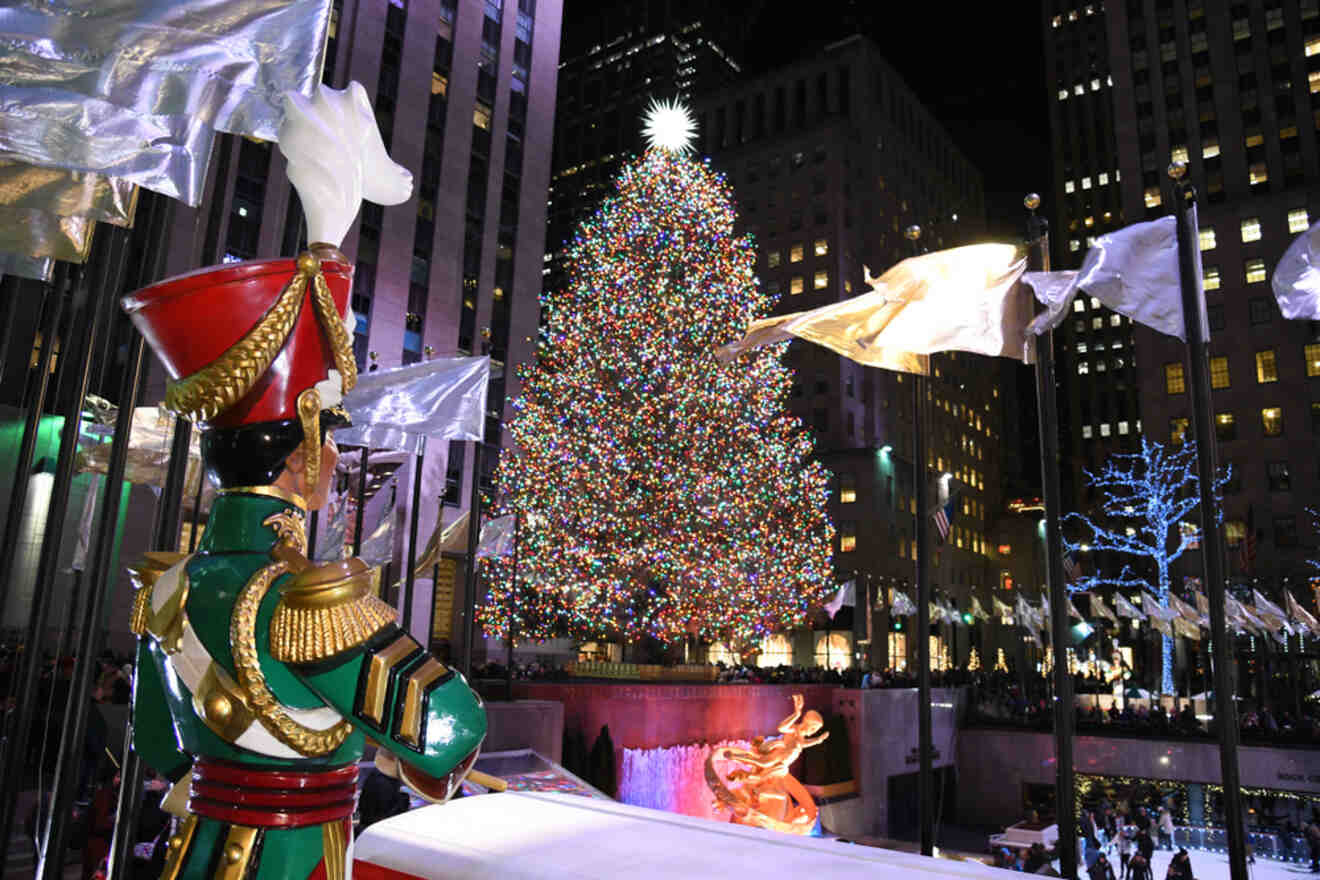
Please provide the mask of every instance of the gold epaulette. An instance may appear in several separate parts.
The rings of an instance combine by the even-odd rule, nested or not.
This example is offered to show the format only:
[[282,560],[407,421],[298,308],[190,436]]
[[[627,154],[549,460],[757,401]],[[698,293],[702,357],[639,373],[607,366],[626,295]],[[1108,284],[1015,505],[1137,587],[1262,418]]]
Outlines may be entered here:
[[302,665],[327,659],[361,644],[398,618],[395,610],[377,597],[379,571],[354,558],[349,560],[312,566],[298,573],[284,587],[270,624],[270,653],[274,660]]
[[130,618],[130,630],[136,635],[141,636],[147,633],[150,620],[152,615],[151,606],[154,585],[161,575],[186,557],[185,553],[158,551],[146,552],[143,558],[128,567],[130,578],[136,587]]

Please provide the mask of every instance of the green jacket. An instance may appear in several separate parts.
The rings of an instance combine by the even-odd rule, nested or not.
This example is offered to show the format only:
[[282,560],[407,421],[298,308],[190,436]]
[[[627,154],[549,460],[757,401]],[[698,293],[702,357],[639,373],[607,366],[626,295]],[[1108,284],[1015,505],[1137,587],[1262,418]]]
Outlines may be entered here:
[[[378,599],[374,573],[358,560],[310,566],[303,557],[302,512],[295,499],[269,487],[223,493],[215,503],[195,555],[151,554],[138,568],[132,627],[141,635],[134,693],[133,747],[147,764],[177,782],[197,763],[188,818],[172,843],[164,877],[306,878],[324,861],[327,880],[342,876],[347,836],[343,819],[287,828],[290,815],[306,820],[316,798],[285,793],[261,802],[260,818],[224,812],[254,797],[232,792],[233,781],[209,787],[217,802],[205,793],[206,768],[316,773],[357,764],[367,737],[398,759],[402,778],[422,795],[443,801],[467,770],[487,731],[484,709],[461,675],[440,663],[394,624],[394,611]],[[299,803],[294,807],[275,806],[282,799]]]

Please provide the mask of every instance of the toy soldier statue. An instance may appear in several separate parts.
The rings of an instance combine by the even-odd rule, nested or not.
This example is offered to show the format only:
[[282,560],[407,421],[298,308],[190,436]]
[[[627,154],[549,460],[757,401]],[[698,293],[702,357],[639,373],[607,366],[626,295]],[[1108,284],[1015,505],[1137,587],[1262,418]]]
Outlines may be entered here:
[[[204,467],[220,489],[195,555],[155,553],[136,566],[132,627],[140,637],[134,697],[134,747],[146,763],[178,782],[167,803],[186,800],[186,815],[170,842],[164,878],[345,878],[359,760],[368,737],[377,745],[379,765],[431,801],[450,797],[474,762],[487,729],[483,707],[460,674],[440,663],[395,624],[395,611],[378,598],[378,574],[357,558],[318,564],[306,558],[303,514],[324,505],[338,455],[331,431],[349,423],[340,396],[356,382],[349,308],[352,266],[333,244],[314,244],[300,257],[228,264],[171,279],[126,297],[124,307],[172,376],[165,403],[171,410],[201,422]],[[365,94],[356,82],[345,93],[322,88],[312,100],[292,95],[280,139],[308,215],[309,238],[339,242],[363,196],[388,205],[407,200],[412,179],[386,157]]]

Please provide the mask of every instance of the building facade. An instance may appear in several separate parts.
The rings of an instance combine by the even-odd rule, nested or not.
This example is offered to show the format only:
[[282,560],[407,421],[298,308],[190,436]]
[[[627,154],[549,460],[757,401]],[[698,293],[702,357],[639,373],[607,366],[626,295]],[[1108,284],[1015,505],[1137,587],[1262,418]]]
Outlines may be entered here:
[[[980,233],[985,212],[981,177],[869,40],[855,36],[779,70],[698,97],[695,103],[700,141],[698,148],[731,182],[744,227],[759,242],[758,276],[777,300],[776,313],[807,310],[865,292],[865,268],[877,275],[913,252],[902,230],[914,222],[927,227],[923,243],[932,249],[970,242]],[[915,528],[913,420],[914,377],[865,367],[817,347],[794,342],[785,358],[796,374],[790,409],[814,431],[818,456],[836,476],[830,514],[838,530],[835,560],[839,582],[856,577],[859,602],[897,589],[914,598]],[[980,356],[952,353],[934,357],[926,392],[928,415],[925,471],[931,510],[953,497],[956,510],[948,543],[936,554],[931,579],[936,592],[966,610],[974,594],[988,610],[995,569],[986,524],[1000,507],[999,457],[1002,428],[1001,367]],[[903,666],[916,650],[905,621],[888,617],[883,600],[872,599],[870,660],[876,667]],[[937,629],[935,665],[967,659],[967,629]],[[851,629],[864,641],[868,627],[860,618]],[[851,619],[840,613],[834,625],[847,629]]]

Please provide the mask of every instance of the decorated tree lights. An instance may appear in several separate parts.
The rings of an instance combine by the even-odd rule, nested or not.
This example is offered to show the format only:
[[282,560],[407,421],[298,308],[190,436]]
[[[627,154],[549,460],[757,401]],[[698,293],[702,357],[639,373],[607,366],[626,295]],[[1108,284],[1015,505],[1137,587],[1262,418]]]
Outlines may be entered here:
[[[1064,540],[1066,552],[1105,551],[1117,553],[1154,570],[1154,583],[1126,566],[1117,578],[1098,574],[1085,575],[1069,584],[1070,591],[1084,591],[1103,586],[1134,587],[1152,590],[1163,608],[1169,605],[1171,565],[1189,548],[1199,546],[1201,533],[1195,521],[1199,504],[1196,449],[1192,441],[1171,448],[1142,438],[1140,452],[1111,455],[1099,472],[1087,472],[1089,484],[1099,492],[1098,520],[1079,513],[1068,513],[1064,522],[1076,525],[1082,536],[1078,541]],[[1162,636],[1161,693],[1173,693],[1173,641],[1169,635]],[[1215,495],[1218,499],[1229,475],[1223,474],[1215,481]]]
[[481,560],[489,594],[478,615],[488,636],[504,636],[512,619],[515,638],[584,637],[721,640],[748,657],[768,634],[804,624],[832,589],[831,554],[833,531],[825,512],[828,473],[810,458],[813,439],[785,408],[791,374],[780,362],[782,347],[768,349],[739,364],[721,364],[713,353],[772,305],[754,275],[755,249],[751,238],[734,232],[736,215],[728,185],[704,162],[688,157],[693,119],[683,106],[653,104],[646,118],[647,152],[622,170],[615,195],[578,229],[568,252],[570,284],[547,296],[537,362],[525,370],[509,427],[517,448],[499,462],[497,515],[516,513],[520,523],[517,553]]

